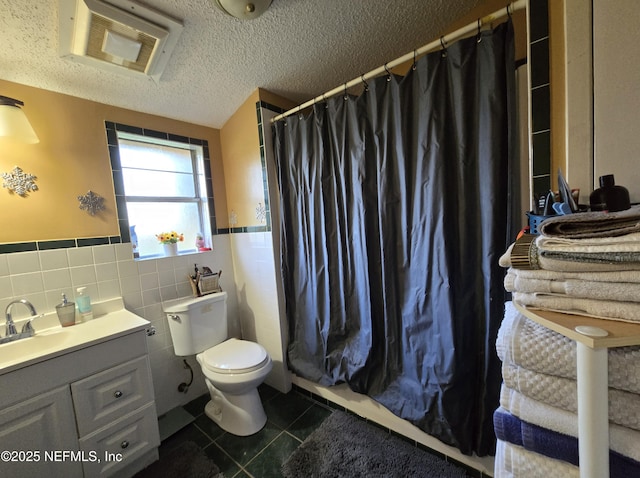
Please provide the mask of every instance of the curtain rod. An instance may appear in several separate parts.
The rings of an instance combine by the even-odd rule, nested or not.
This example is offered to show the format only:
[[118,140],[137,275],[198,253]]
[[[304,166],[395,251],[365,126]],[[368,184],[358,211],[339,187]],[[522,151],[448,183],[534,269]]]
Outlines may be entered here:
[[510,15],[516,11],[526,8],[527,0],[517,0],[493,13],[483,17],[477,21],[460,28],[448,35],[445,35],[415,50],[385,64],[359,77],[337,87],[327,92],[272,118],[271,124],[290,115],[295,113],[337,94],[342,93],[347,89],[362,83],[367,80],[388,72],[389,69],[414,59],[418,56],[435,50],[472,32],[476,31],[482,26]]

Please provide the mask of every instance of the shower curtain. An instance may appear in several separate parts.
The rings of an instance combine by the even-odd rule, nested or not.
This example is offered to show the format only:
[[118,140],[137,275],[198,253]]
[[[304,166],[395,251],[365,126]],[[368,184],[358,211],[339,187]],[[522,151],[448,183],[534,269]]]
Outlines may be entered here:
[[419,59],[406,75],[373,79],[358,97],[340,96],[316,105],[307,117],[295,115],[274,123],[274,141],[280,196],[282,273],[289,330],[288,363],[298,375],[326,386],[346,382],[354,391],[369,395],[399,416],[464,453],[492,454],[495,444],[491,414],[498,405],[500,369],[494,345],[504,306],[503,272],[497,262],[512,236],[509,230],[515,171],[513,30],[510,21],[476,37],[464,39]]

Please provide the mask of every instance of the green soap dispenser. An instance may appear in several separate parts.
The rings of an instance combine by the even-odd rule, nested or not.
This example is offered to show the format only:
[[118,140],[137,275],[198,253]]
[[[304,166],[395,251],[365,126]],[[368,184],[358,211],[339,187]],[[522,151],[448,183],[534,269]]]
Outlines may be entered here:
[[78,311],[81,321],[84,322],[93,319],[93,315],[90,297],[86,292],[86,287],[78,287],[77,290],[77,294],[76,299]]

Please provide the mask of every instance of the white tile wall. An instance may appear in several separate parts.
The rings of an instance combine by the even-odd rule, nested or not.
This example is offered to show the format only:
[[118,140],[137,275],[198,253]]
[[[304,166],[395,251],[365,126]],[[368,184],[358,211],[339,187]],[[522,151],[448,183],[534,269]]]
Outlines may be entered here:
[[[156,334],[147,339],[156,399],[156,407],[159,415],[207,392],[203,377],[193,356],[187,359],[194,371],[194,382],[187,395],[177,391],[179,384],[189,380],[189,371],[183,366],[183,358],[175,356],[165,316],[162,311],[161,301],[190,296],[192,292],[187,277],[193,270],[194,263],[216,270],[222,270],[221,285],[228,293],[229,329],[232,335],[239,336],[236,293],[230,239],[227,234],[213,237],[213,251],[176,257],[139,261],[133,261],[130,244],[123,244],[7,254],[0,254],[0,312],[4,311],[10,300],[25,298],[31,302],[39,313],[52,312],[64,292],[70,300],[74,300],[77,287],[86,287],[93,302],[123,296],[127,309],[149,320],[156,329]],[[28,315],[26,308],[18,306],[13,308],[14,316],[19,319]]]
[[256,341],[267,349],[274,363],[272,371],[266,379],[267,383],[284,392],[289,391],[291,384],[291,378],[284,359],[285,354],[283,332],[280,309],[278,303],[276,283],[276,273],[271,232],[264,233],[244,233],[231,235],[235,277],[238,293],[238,314],[242,330],[242,337],[248,340]]

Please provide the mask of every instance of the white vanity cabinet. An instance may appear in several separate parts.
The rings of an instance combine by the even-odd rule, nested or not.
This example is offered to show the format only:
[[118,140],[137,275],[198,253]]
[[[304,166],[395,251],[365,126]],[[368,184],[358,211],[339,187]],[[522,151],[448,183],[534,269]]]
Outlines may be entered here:
[[[94,341],[89,345],[0,375],[0,452],[7,450],[16,452],[16,461],[0,460],[0,476],[15,477],[90,477],[107,476],[130,477],[158,458],[159,435],[151,375],[147,352],[145,327],[141,326],[108,337],[101,341]],[[29,454],[38,454],[37,461],[25,462]]]

